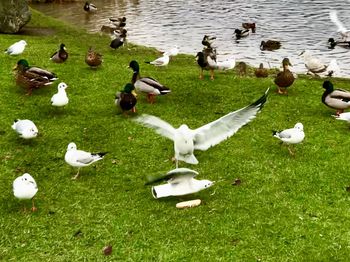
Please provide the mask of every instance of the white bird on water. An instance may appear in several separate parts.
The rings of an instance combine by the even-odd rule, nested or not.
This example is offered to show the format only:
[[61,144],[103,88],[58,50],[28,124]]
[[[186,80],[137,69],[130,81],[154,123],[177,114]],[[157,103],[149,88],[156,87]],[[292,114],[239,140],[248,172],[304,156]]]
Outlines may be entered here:
[[51,101],[52,106],[56,106],[59,107],[67,105],[69,101],[68,97],[65,90],[68,86],[63,82],[61,82],[58,86],[58,92],[52,96]]
[[83,167],[88,166],[95,162],[100,160],[103,159],[104,155],[108,153],[104,152],[96,153],[92,153],[80,150],[77,150],[77,147],[75,143],[72,142],[68,145],[65,157],[66,164],[67,163],[73,167],[78,167],[78,171],[77,174],[71,179],[77,179],[79,175],[80,168]]
[[166,184],[154,186],[152,188],[152,193],[153,197],[157,199],[159,198],[171,196],[179,196],[186,195],[198,192],[204,189],[211,187],[215,183],[209,180],[198,180],[194,178],[198,175],[198,172],[187,168],[177,168],[172,170],[163,176],[148,182],[147,184],[153,183],[162,180],[167,180]]
[[[273,136],[279,139],[283,142],[289,145],[290,144],[297,144],[302,142],[305,136],[302,123],[298,123],[292,128],[281,131],[273,131]],[[288,149],[291,154],[294,155],[294,154],[288,146]]]
[[15,43],[5,50],[5,54],[6,53],[10,55],[17,55],[22,54],[25,48],[25,47],[27,44],[25,40],[21,40]]
[[34,204],[34,199],[33,199],[36,194],[38,190],[37,184],[36,183],[34,179],[30,174],[26,173],[21,176],[16,178],[13,183],[13,192],[15,197],[21,200],[25,200],[32,199],[32,211],[36,211],[37,209]]
[[190,129],[187,125],[183,124],[177,129],[170,125],[170,124],[159,118],[151,115],[142,115],[134,120],[146,126],[154,129],[157,133],[170,139],[174,142],[174,147],[176,163],[176,167],[178,167],[178,161],[183,161],[190,164],[198,164],[198,161],[194,155],[194,151],[195,149],[204,151],[213,146],[216,145],[235,134],[240,128],[255,118],[257,113],[260,111],[267,99],[268,89],[264,95],[255,102],[250,105],[228,114],[214,121],[196,129]]
[[25,139],[30,139],[35,138],[38,134],[38,130],[36,126],[32,121],[27,119],[23,120],[19,119],[16,119],[11,127],[12,127],[12,129],[16,131],[20,136],[21,137]]

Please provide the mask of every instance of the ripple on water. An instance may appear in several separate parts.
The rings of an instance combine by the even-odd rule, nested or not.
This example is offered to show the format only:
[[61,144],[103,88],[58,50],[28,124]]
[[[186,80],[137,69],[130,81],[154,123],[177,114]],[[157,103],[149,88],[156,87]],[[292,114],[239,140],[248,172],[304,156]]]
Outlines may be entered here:
[[[98,32],[102,25],[109,25],[108,17],[127,16],[128,41],[149,46],[153,46],[161,50],[165,50],[177,44],[180,48],[181,52],[194,55],[202,49],[201,41],[204,34],[215,35],[217,38],[215,42],[219,54],[223,56],[235,55],[238,61],[244,61],[254,66],[258,66],[262,62],[273,67],[280,67],[281,61],[284,57],[289,57],[292,63],[294,72],[306,72],[303,60],[297,55],[304,50],[309,50],[324,62],[329,63],[331,59],[336,58],[341,69],[341,76],[350,77],[350,70],[347,66],[350,62],[349,49],[338,47],[330,51],[327,46],[327,40],[331,37],[337,38],[336,28],[329,18],[329,10],[337,10],[340,21],[350,28],[350,2],[341,0],[332,1],[328,0],[278,0],[244,0],[228,1],[220,0],[204,1],[200,0],[178,1],[151,1],[97,0],[99,10],[94,15],[87,15],[83,10],[84,1],[66,4],[32,4],[33,7],[47,14],[86,28],[92,32]],[[241,27],[242,22],[257,22],[257,32],[244,39],[237,41],[234,37],[234,29]],[[275,51],[260,51],[259,46],[261,41],[270,39],[281,41],[282,48]]]

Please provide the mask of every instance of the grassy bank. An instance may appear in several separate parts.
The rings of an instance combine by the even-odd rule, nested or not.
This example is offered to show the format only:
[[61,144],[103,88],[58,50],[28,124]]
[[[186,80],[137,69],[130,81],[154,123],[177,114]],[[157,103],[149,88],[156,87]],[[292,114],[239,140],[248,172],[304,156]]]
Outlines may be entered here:
[[[33,16],[26,32],[32,35],[1,35],[0,43],[2,49],[23,38],[29,45],[20,57],[11,57],[1,53],[1,73],[0,156],[0,261],[277,261],[348,261],[350,249],[349,193],[345,189],[350,183],[348,173],[349,126],[344,122],[334,120],[330,115],[335,112],[321,103],[322,81],[301,77],[291,86],[288,97],[274,93],[273,78],[258,80],[253,77],[240,78],[233,72],[217,72],[215,81],[210,81],[208,74],[203,81],[198,79],[199,70],[193,56],[177,55],[167,68],[155,68],[142,62],[158,57],[158,51],[130,44],[116,51],[109,48],[109,37],[89,34],[33,11]],[[229,139],[205,152],[195,152],[200,164],[193,166],[181,163],[181,167],[189,167],[199,172],[199,178],[217,181],[214,186],[193,196],[153,200],[149,186],[144,186],[146,174],[162,174],[176,167],[170,160],[173,155],[173,144],[152,131],[133,122],[131,118],[119,114],[114,105],[114,94],[130,81],[132,73],[127,67],[133,58],[141,63],[141,75],[154,77],[172,89],[172,94],[158,98],[155,104],[148,104],[145,97],[139,94],[136,111],[158,116],[176,126],[184,123],[196,128],[255,101],[270,86],[271,90],[267,103],[258,117]],[[30,64],[53,70],[60,79],[53,86],[34,91],[32,96],[27,96],[26,91],[15,85],[12,68],[19,58],[26,58]],[[36,198],[38,211],[34,213],[20,211],[24,204],[15,199],[12,192],[12,180],[27,171],[36,179],[39,189]],[[75,142],[81,150],[109,152],[104,160],[81,170],[81,177],[75,181],[70,178],[77,172],[63,161],[68,142]],[[306,135],[304,142],[296,147],[295,158],[271,134],[271,130],[292,127],[297,122],[303,122]],[[22,141],[10,127],[15,118],[34,120],[41,134],[33,141]],[[49,102],[60,80],[67,83],[70,102],[66,108],[53,108]],[[103,67],[92,71],[84,62],[85,53],[91,44],[104,55]],[[63,64],[54,64],[48,58],[64,42],[69,52],[69,59]],[[181,211],[175,208],[177,201],[202,198],[202,206]],[[113,246],[112,256],[105,257],[100,250],[108,244]],[[347,80],[333,80],[335,87],[349,89]],[[232,186],[232,180],[241,178],[241,186]]]

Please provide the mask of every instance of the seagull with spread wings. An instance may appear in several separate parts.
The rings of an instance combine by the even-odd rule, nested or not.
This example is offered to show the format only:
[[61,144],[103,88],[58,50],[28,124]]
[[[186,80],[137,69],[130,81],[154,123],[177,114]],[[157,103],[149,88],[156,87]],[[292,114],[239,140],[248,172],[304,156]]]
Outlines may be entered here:
[[190,164],[198,164],[198,161],[194,155],[194,150],[200,150],[204,151],[230,137],[236,133],[240,128],[255,118],[257,113],[260,111],[266,101],[269,88],[265,93],[265,94],[252,104],[233,112],[229,113],[222,117],[216,120],[196,129],[190,129],[185,123],[176,129],[168,123],[157,117],[144,114],[134,120],[146,126],[154,129],[157,133],[174,141],[174,147],[176,163],[176,167],[178,167],[178,161],[183,161]]
[[337,12],[338,11],[332,10],[329,14],[331,21],[336,25],[338,29],[337,32],[340,33],[341,37],[342,37],[342,41],[350,41],[350,31],[346,29],[342,22],[338,19]]

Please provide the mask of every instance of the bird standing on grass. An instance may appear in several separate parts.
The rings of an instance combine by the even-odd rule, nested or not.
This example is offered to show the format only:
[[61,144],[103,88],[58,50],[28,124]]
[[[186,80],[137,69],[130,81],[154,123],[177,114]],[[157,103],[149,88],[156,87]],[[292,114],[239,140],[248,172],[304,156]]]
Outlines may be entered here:
[[283,71],[278,73],[274,81],[278,88],[278,93],[281,94],[287,94],[287,88],[291,86],[294,82],[295,78],[293,74],[289,69],[289,66],[292,66],[288,58],[284,58],[282,61]]
[[14,68],[15,71],[16,69],[16,84],[23,87],[27,89],[28,91],[27,95],[31,95],[33,90],[45,86],[51,85],[57,78],[55,74],[47,70],[37,67],[32,66],[30,67],[26,59],[22,59],[17,62],[17,64]]
[[146,61],[146,63],[151,64],[158,67],[167,66],[169,63],[170,59],[168,53],[164,53],[163,56],[156,59],[152,61]]
[[62,63],[66,61],[68,57],[68,54],[66,50],[65,44],[61,43],[60,46],[59,50],[54,53],[50,58],[50,60],[56,63]]
[[22,54],[25,48],[25,47],[27,44],[25,40],[21,40],[15,43],[5,50],[5,54],[6,53],[10,55],[17,55]]
[[15,197],[21,200],[26,200],[31,199],[32,201],[32,206],[31,211],[36,211],[37,209],[34,204],[34,197],[37,193],[38,189],[37,185],[34,179],[30,174],[26,173],[21,176],[16,178],[13,183],[13,192]]
[[30,120],[26,119],[22,120],[20,119],[16,119],[12,125],[12,129],[16,131],[23,139],[30,139],[35,138],[38,134],[38,130],[35,124]]
[[195,171],[187,168],[178,168],[168,172],[168,173],[147,183],[148,184],[154,183],[159,181],[166,180],[167,182],[166,184],[154,186],[151,188],[153,197],[157,199],[159,198],[171,196],[179,196],[191,194],[195,193],[207,188],[211,187],[214,183],[214,182],[207,180],[198,180],[194,178],[199,174]]
[[75,143],[71,142],[68,146],[65,155],[65,159],[66,163],[73,167],[78,167],[78,171],[77,174],[71,179],[77,179],[79,176],[79,172],[81,167],[83,167],[91,165],[91,164],[104,158],[104,156],[108,153],[104,152],[96,153],[92,153],[80,150],[77,150],[77,147]]
[[136,112],[136,108],[135,106],[137,102],[137,96],[134,90],[135,89],[133,84],[129,83],[127,84],[126,84],[124,88],[121,92],[117,92],[115,98],[115,104],[121,108],[122,112],[125,112],[130,110],[134,113]]
[[328,80],[327,80],[323,82],[323,87],[325,90],[322,96],[321,100],[325,105],[329,107],[337,110],[335,115],[338,115],[344,112],[344,110],[350,108],[350,92],[346,90],[342,89],[334,89],[334,87],[332,83]]
[[142,92],[147,94],[147,98],[148,102],[153,103],[155,102],[155,96],[168,94],[172,91],[167,87],[163,85],[156,80],[150,77],[140,77],[140,71],[138,62],[134,60],[132,60],[129,64],[129,68],[133,69],[133,74],[131,82],[134,84],[136,91]]
[[281,131],[273,131],[273,136],[281,140],[282,142],[287,144],[288,145],[288,149],[291,155],[294,155],[294,153],[289,146],[291,144],[297,144],[302,142],[305,136],[303,129],[303,125],[302,123],[298,123],[292,128]]
[[145,114],[138,117],[134,120],[146,126],[154,129],[157,133],[170,139],[174,142],[174,146],[176,165],[178,168],[178,161],[183,161],[190,164],[198,164],[198,161],[194,155],[194,150],[200,150],[204,151],[216,145],[235,134],[240,128],[255,118],[257,113],[260,111],[267,99],[268,89],[263,96],[250,105],[228,114],[214,121],[196,129],[190,129],[185,123],[176,129],[168,123],[157,117]]
[[62,82],[58,85],[58,92],[52,96],[51,101],[52,106],[61,107],[67,105],[69,101],[68,97],[65,90],[66,90],[67,86],[68,87],[66,83]]

